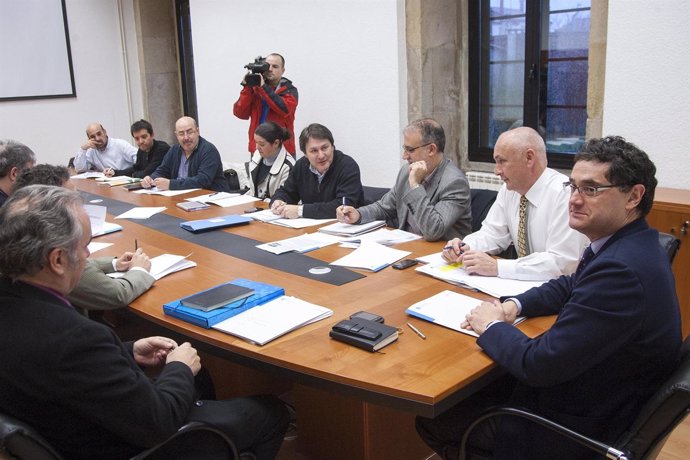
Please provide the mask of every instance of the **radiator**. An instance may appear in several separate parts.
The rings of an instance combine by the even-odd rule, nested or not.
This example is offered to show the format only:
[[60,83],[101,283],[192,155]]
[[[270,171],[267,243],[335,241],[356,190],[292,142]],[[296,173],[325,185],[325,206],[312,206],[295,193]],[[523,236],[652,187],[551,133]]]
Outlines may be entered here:
[[478,189],[499,190],[503,182],[498,176],[492,173],[487,172],[475,171],[470,171],[466,173],[466,175],[471,189]]

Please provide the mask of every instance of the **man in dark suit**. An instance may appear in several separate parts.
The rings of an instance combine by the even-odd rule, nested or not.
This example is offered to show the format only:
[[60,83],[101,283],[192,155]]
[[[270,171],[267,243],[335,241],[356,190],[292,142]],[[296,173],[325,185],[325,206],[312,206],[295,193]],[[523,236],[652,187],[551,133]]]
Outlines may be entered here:
[[156,140],[154,132],[151,123],[142,118],[131,125],[130,132],[136,143],[138,148],[134,165],[122,170],[115,170],[111,168],[106,168],[103,173],[107,176],[128,176],[141,179],[152,174],[161,163],[165,155],[170,148],[169,144],[163,141]]
[[[67,459],[127,458],[166,439],[188,421],[203,421],[213,424],[233,439],[239,450],[249,450],[261,459],[273,459],[280,448],[289,417],[285,405],[273,396],[239,398],[224,401],[196,400],[194,377],[201,369],[200,357],[189,343],[177,344],[174,340],[163,337],[151,337],[123,344],[112,330],[77,313],[66,298],[79,281],[88,256],[91,228],[79,194],[61,187],[34,185],[15,191],[0,211],[0,327],[0,411],[28,423],[36,429]],[[141,367],[162,366],[156,380],[149,379]],[[217,458],[218,452],[199,453],[200,458]],[[190,447],[200,447],[191,439]]]
[[[417,429],[422,438],[444,458],[456,458],[458,445],[464,431],[479,411],[490,405],[509,401],[604,442],[612,443],[619,437],[647,400],[674,368],[681,339],[679,308],[670,264],[658,241],[658,232],[647,225],[645,218],[652,206],[656,184],[655,167],[646,154],[619,136],[590,140],[576,156],[570,180],[563,185],[569,193],[569,225],[592,241],[574,275],[560,277],[518,296],[480,304],[467,317],[464,326],[481,334],[477,342],[487,354],[508,372],[509,376],[434,419],[417,418]],[[513,418],[502,417],[497,423],[486,423],[475,430],[469,441],[470,449],[498,458],[520,459],[555,458],[592,458],[592,452],[563,440],[534,424]],[[538,338],[530,339],[511,324],[517,316],[554,315],[559,315],[551,329]]]

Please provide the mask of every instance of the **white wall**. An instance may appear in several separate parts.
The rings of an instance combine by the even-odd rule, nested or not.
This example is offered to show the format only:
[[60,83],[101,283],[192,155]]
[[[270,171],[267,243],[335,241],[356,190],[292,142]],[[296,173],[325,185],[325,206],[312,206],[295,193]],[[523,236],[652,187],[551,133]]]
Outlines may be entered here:
[[240,92],[240,82],[247,71],[243,67],[257,56],[277,52],[286,58],[285,77],[291,79],[299,91],[299,103],[296,114],[295,136],[308,124],[317,121],[333,131],[336,147],[354,158],[360,166],[364,185],[391,186],[394,182],[400,163],[401,130],[406,120],[406,78],[404,22],[404,0],[191,0],[193,45],[200,128],[202,135],[217,146],[224,160],[235,162],[247,161],[248,122],[234,117],[232,107]]
[[[91,121],[101,122],[111,136],[132,141],[129,131],[131,110],[135,117],[141,116],[141,86],[137,78],[129,87],[133,97],[128,96],[128,84],[125,75],[126,67],[134,76],[139,74],[136,51],[136,38],[134,31],[132,0],[67,0],[66,5],[77,98],[71,98],[0,102],[0,137],[16,139],[30,146],[38,156],[39,163],[66,164],[69,157],[73,156],[86,138],[85,127]],[[127,54],[128,67],[124,65],[124,59],[120,25],[120,14],[124,16],[126,43],[134,43],[133,54]],[[3,62],[3,72],[11,71],[11,63]]]
[[688,88],[690,72],[690,33],[687,28],[690,15],[690,2],[686,0],[664,0],[651,2],[647,0],[609,0],[609,7],[603,133],[621,135],[647,152],[656,165],[659,186],[685,189],[690,188],[690,179],[688,161],[690,150],[690,92]]

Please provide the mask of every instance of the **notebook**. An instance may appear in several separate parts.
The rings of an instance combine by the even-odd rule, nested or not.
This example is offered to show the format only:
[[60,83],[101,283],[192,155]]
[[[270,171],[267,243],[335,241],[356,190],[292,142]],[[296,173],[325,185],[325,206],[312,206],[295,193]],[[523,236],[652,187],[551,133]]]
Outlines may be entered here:
[[252,219],[248,217],[244,217],[240,215],[229,215],[225,216],[212,218],[188,221],[180,223],[180,227],[193,233],[239,225],[246,224],[252,221]]
[[229,283],[214,287],[215,288],[181,299],[180,303],[184,306],[204,311],[210,311],[248,297],[254,294],[254,290],[250,288]]

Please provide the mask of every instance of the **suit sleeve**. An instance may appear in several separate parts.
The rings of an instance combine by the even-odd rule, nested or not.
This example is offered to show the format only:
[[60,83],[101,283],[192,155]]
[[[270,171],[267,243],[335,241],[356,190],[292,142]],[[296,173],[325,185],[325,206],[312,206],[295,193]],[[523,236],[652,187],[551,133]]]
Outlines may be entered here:
[[130,270],[121,278],[110,278],[105,272],[114,272],[110,259],[99,259],[99,263],[87,263],[86,267],[78,284],[68,297],[71,303],[88,310],[107,310],[125,307],[151,287],[155,281],[154,277],[148,273],[140,270]]
[[[534,339],[529,338],[516,328],[506,323],[495,324],[479,337],[478,343],[486,353],[518,379],[528,385],[536,387],[552,386],[572,379],[607,358],[639,330],[644,307],[640,301],[644,296],[642,284],[636,273],[615,259],[609,259],[586,271],[576,285],[572,285],[574,277],[563,276],[540,287],[532,289],[517,297],[523,306],[522,313],[526,316],[534,316],[559,313],[558,319],[546,333]],[[563,305],[560,309],[554,306]]]
[[53,362],[56,368],[48,373],[59,377],[58,397],[71,403],[71,407],[80,417],[106,429],[132,444],[144,447],[152,446],[166,439],[183,424],[193,402],[194,394],[194,377],[188,366],[178,362],[166,364],[155,381],[150,380],[139,368],[125,346],[121,345],[112,331],[105,327],[86,326],[82,324],[69,331]]

